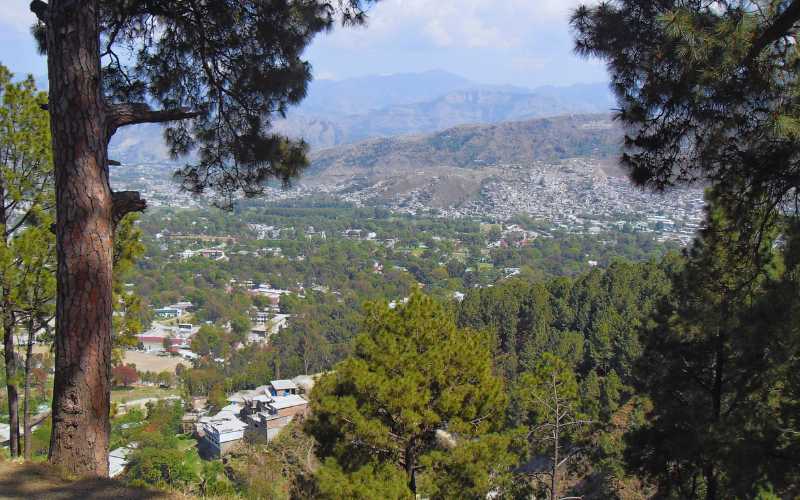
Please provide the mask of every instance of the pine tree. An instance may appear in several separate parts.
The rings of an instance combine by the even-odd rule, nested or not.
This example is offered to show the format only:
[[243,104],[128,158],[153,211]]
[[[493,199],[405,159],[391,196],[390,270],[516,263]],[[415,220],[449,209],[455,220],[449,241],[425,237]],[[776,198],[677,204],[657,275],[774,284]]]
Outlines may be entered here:
[[12,74],[0,64],[0,182],[0,310],[4,349],[4,356],[11,432],[10,439],[10,450],[12,457],[20,454],[19,417],[19,389],[20,375],[17,370],[17,359],[14,342],[14,333],[24,318],[17,295],[22,283],[30,277],[25,272],[21,272],[26,255],[19,253],[24,246],[13,241],[29,227],[41,222],[45,212],[52,204],[52,156],[50,150],[50,133],[47,113],[40,108],[47,100],[45,93],[37,91],[32,76],[19,83],[12,83]]
[[674,291],[659,311],[657,326],[646,335],[646,348],[637,370],[643,391],[652,399],[653,408],[648,425],[634,434],[629,448],[630,462],[637,471],[657,480],[663,493],[689,498],[704,497],[710,499],[753,496],[759,483],[768,479],[776,485],[786,485],[781,475],[769,473],[770,466],[786,460],[771,454],[776,444],[767,429],[774,428],[775,417],[769,407],[786,408],[780,394],[787,381],[786,371],[792,358],[797,356],[797,332],[786,332],[774,318],[757,313],[763,306],[776,304],[765,296],[765,287],[773,281],[782,282],[783,266],[775,245],[779,227],[773,225],[765,234],[755,269],[752,261],[740,259],[734,250],[739,233],[734,222],[712,197],[705,228],[687,256],[686,266],[673,277]]
[[185,188],[197,193],[214,187],[224,204],[240,194],[256,196],[271,178],[287,182],[305,167],[305,144],[270,133],[272,115],[281,114],[304,97],[312,69],[300,56],[316,34],[331,28],[338,18],[347,24],[364,22],[364,8],[374,0],[313,0],[297,2],[248,0],[168,1],[138,0],[90,0],[76,3],[71,0],[33,0],[29,6],[39,19],[34,31],[48,60],[49,98],[56,190],[57,284],[56,366],[50,460],[78,474],[107,475],[112,338],[114,229],[127,213],[142,211],[147,205],[137,192],[113,192],[109,183],[108,141],[119,128],[140,123],[166,123],[165,138],[175,157],[195,149],[197,161],[178,172]]
[[450,315],[432,299],[418,294],[412,296],[408,304],[392,310],[385,305],[372,305],[368,313],[363,332],[357,339],[353,355],[320,380],[312,393],[311,402],[312,414],[306,429],[319,441],[318,453],[323,459],[331,457],[344,473],[360,477],[368,470],[385,470],[386,463],[405,472],[409,491],[417,493],[417,477],[425,458],[438,449],[437,435],[446,431],[456,442],[473,443],[499,429],[506,408],[502,380],[494,375],[489,344],[485,336],[469,330],[459,330]]
[[136,347],[138,343],[136,335],[142,332],[143,326],[141,318],[144,314],[144,308],[141,298],[131,291],[126,289],[123,279],[126,273],[130,272],[138,258],[144,254],[145,248],[141,241],[142,231],[135,226],[138,219],[138,214],[129,214],[119,222],[115,232],[113,262],[113,294],[114,314],[112,326],[113,347],[116,351],[114,357],[120,360],[123,356],[121,349]]
[[40,212],[30,219],[36,224],[29,224],[12,242],[13,254],[18,255],[19,279],[14,285],[13,294],[16,309],[27,332],[27,340],[24,360],[23,383],[23,414],[24,458],[29,461],[32,455],[31,391],[34,352],[33,347],[37,341],[49,341],[52,337],[50,325],[55,313],[55,237],[51,230],[52,218],[47,212]]
[[[547,456],[548,466],[547,471],[537,471],[533,478],[535,483],[545,483],[549,492],[548,497],[553,500],[560,499],[560,479],[568,465],[585,451],[581,441],[587,429],[595,423],[580,411],[582,406],[580,396],[579,386],[573,371],[567,363],[551,353],[545,353],[532,371],[524,373],[520,376],[515,393],[515,402],[523,414],[523,422],[529,430],[528,437],[531,447],[531,459],[540,454]],[[546,476],[550,481],[543,482],[540,476]]]
[[[714,2],[671,0],[621,0],[579,7],[572,17],[577,53],[606,60],[619,106],[617,117],[629,130],[622,159],[636,183],[660,190],[679,183],[707,180],[716,185],[719,201],[737,221],[742,234],[738,243],[753,253],[758,247],[761,232],[774,212],[787,211],[797,213],[800,164],[800,131],[798,66],[800,59],[795,42],[800,24],[800,0],[753,0]],[[763,215],[761,220],[748,216],[754,209]]]

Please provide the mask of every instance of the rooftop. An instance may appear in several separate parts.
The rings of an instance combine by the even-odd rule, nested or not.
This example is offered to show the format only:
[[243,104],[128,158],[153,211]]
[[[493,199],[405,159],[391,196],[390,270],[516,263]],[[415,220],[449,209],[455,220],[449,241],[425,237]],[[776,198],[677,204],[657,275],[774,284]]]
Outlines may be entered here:
[[288,390],[297,389],[297,385],[291,380],[274,380],[270,382],[272,386],[275,390]]
[[278,396],[274,397],[272,402],[270,406],[277,410],[303,405],[307,405],[309,402],[302,397],[298,395],[289,395],[287,396]]

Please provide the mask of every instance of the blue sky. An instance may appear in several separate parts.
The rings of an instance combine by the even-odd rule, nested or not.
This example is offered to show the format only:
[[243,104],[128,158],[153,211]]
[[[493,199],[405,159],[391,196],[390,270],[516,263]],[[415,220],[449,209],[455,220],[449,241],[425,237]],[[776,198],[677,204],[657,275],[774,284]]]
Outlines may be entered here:
[[[572,42],[568,24],[569,13],[580,0],[384,0],[372,9],[368,27],[343,29],[319,36],[306,53],[318,78],[339,79],[376,74],[402,73],[441,69],[461,75],[480,83],[505,84],[532,87],[548,84],[562,85],[607,81],[604,67],[601,63],[578,58],[572,52]],[[2,0],[4,4],[0,14],[0,61],[19,75],[26,73],[42,76],[46,73],[46,60],[37,54],[28,28],[34,19],[28,10],[29,0]]]

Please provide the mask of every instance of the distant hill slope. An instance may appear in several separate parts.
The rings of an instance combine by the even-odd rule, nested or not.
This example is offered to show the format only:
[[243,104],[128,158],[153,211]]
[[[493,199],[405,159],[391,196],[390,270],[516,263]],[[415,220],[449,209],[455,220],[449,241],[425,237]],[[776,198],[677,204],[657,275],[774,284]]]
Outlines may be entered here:
[[581,156],[608,157],[616,154],[620,148],[622,132],[606,113],[587,115],[573,115],[487,125],[460,126],[429,135],[375,139],[352,145],[341,146],[316,152],[312,156],[312,166],[303,177],[303,182],[310,183],[361,176],[372,177],[430,167],[479,168],[483,166],[503,164],[523,164],[538,160],[553,160]]
[[317,149],[356,142],[371,138],[434,132],[459,125],[470,124],[489,124],[507,121],[556,116],[571,113],[605,113],[611,109],[613,102],[605,85],[583,85],[574,87],[548,87],[533,91],[522,89],[482,87],[452,91],[429,101],[395,105],[354,115],[323,116],[306,113],[303,108],[295,112],[291,112],[285,120],[275,122],[275,129],[289,136],[304,139]]

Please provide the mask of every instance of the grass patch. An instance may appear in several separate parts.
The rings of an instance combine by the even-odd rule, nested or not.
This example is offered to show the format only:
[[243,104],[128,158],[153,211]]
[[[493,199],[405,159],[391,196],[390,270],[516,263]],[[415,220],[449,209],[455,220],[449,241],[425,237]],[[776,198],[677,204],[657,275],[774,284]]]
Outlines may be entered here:
[[111,398],[112,402],[124,403],[139,399],[150,398],[164,398],[172,396],[179,396],[177,389],[165,389],[157,387],[152,387],[146,386],[144,387],[114,388],[111,393]]

